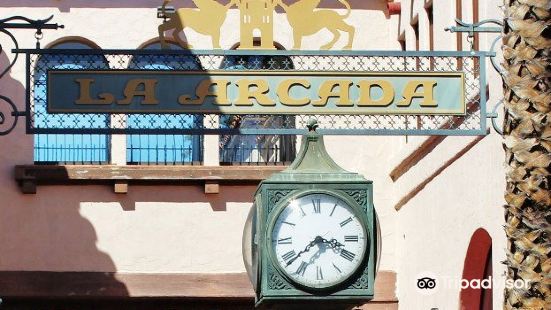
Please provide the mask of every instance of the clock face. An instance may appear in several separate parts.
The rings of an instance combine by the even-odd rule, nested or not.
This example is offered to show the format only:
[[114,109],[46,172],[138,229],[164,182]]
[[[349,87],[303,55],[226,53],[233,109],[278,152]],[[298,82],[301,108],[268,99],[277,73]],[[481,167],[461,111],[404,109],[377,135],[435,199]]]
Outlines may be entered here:
[[367,242],[366,230],[354,209],[344,201],[329,194],[316,193],[302,196],[290,201],[279,214],[271,232],[271,245],[275,259],[280,268],[290,279],[303,286],[320,289],[332,287],[346,280],[357,270],[363,259],[366,252]]

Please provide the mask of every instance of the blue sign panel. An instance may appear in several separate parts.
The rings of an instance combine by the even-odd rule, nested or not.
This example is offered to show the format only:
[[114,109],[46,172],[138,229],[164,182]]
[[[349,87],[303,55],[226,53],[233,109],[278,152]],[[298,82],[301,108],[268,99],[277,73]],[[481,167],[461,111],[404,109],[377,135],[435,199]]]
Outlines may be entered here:
[[466,115],[465,92],[465,78],[463,72],[345,72],[241,71],[140,71],[118,70],[93,71],[83,70],[48,70],[47,107],[49,113],[110,113],[115,114],[138,113],[202,113],[225,114],[311,114],[370,115],[380,114],[404,115]]

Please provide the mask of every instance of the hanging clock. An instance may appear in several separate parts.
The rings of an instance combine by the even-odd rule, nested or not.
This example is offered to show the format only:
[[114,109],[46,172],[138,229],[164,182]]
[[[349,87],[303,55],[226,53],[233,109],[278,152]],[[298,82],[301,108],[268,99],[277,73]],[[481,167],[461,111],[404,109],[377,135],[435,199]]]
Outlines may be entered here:
[[337,165],[326,152],[322,136],[315,131],[316,124],[309,124],[310,132],[303,137],[303,144],[296,159],[289,168],[262,182],[257,191],[254,204],[245,226],[243,242],[243,253],[246,267],[256,293],[257,305],[287,305],[299,303],[311,303],[317,307],[323,305],[338,310],[337,305],[349,305],[360,304],[373,298],[377,251],[376,216],[372,201],[373,184],[358,174],[346,171]]

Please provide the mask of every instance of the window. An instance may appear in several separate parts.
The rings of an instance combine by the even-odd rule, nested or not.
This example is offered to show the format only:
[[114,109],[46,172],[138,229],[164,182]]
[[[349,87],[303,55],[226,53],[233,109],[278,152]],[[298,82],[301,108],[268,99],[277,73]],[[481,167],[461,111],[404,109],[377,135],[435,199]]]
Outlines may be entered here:
[[[294,160],[296,153],[296,140],[294,136],[278,135],[266,135],[262,136],[248,135],[239,135],[233,136],[227,135],[220,137],[220,162],[222,165],[243,164],[288,164]],[[225,58],[222,63],[222,69],[231,70],[292,70],[293,66],[292,62],[287,56],[234,56]],[[295,127],[295,120],[293,116],[277,115],[224,115],[220,117],[220,126],[223,128],[256,128],[261,127],[280,128]]]
[[[102,55],[84,55],[77,57],[73,55],[53,54],[41,56],[37,61],[32,95],[34,100],[34,121],[36,127],[44,127],[47,123],[50,127],[52,122],[70,119],[75,123],[84,128],[96,127],[99,122],[102,126],[109,127],[109,116],[92,114],[68,114],[48,115],[46,109],[46,91],[47,73],[46,69],[62,69],[67,70],[109,68],[108,63]],[[89,134],[84,135],[36,134],[34,138],[34,163],[39,164],[105,164],[109,162],[109,137],[105,135]],[[50,48],[57,49],[89,49],[94,47],[78,42],[63,42]]]
[[[198,164],[202,162],[202,136],[198,135],[127,135],[126,152],[127,163],[131,165],[156,164],[172,165],[189,164]],[[131,60],[128,69],[145,70],[201,70],[200,62],[192,55],[137,55]],[[126,121],[128,128],[142,128],[147,127],[152,128],[163,127],[163,123],[177,124],[178,128],[193,128],[202,123],[202,117],[198,115],[184,114],[166,114],[162,115],[142,114],[129,114]],[[145,47],[145,49],[160,49],[160,43],[154,43]],[[181,49],[180,45],[172,44],[171,49]]]

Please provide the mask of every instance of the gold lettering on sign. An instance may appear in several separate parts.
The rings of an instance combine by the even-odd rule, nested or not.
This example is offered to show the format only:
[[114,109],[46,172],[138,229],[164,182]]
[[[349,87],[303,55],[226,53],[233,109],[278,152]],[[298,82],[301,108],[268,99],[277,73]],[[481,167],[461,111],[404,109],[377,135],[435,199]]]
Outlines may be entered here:
[[[145,105],[149,105],[158,104],[159,102],[155,97],[155,87],[158,81],[154,79],[130,79],[124,89],[124,94],[125,98],[121,100],[118,100],[118,104],[126,105],[131,103],[134,97],[141,96],[145,97],[141,103]],[[143,84],[143,90],[139,90],[138,87]]]
[[[206,97],[214,97],[216,98],[213,104],[221,106],[231,106],[231,102],[228,98],[227,89],[228,85],[230,85],[230,81],[226,80],[214,80],[206,79],[201,81],[197,87],[196,92],[197,97],[193,99],[188,95],[183,95],[179,97],[178,102],[183,105],[202,105],[205,101]],[[211,88],[213,89],[211,92]]]
[[79,98],[75,102],[75,104],[82,105],[108,105],[113,103],[115,99],[113,95],[109,93],[102,93],[98,95],[99,99],[92,99],[90,93],[91,84],[94,84],[94,79],[75,79],[75,82],[79,84],[80,93]]
[[290,92],[293,87],[297,86],[301,86],[306,89],[310,89],[311,85],[307,80],[293,79],[289,79],[281,82],[278,87],[277,94],[281,103],[282,104],[288,106],[303,106],[307,105],[311,102],[311,98],[295,98],[291,97]]
[[[403,99],[397,102],[397,106],[410,106],[414,98],[423,98],[419,106],[426,107],[437,107],[438,105],[434,98],[434,89],[437,84],[437,80],[433,80],[419,81],[414,80],[409,82],[408,82],[403,93]],[[418,88],[422,87],[422,92],[418,92]]]
[[[324,81],[319,90],[319,98],[321,99],[312,102],[312,106],[326,106],[330,98],[338,98],[336,106],[350,107],[354,106],[350,99],[349,94],[350,86],[353,85],[353,82],[348,80],[328,80]],[[338,90],[334,91],[335,88],[338,88]]]
[[266,106],[276,106],[275,102],[267,95],[269,92],[269,86],[266,80],[256,80],[240,79],[235,84],[237,85],[239,94],[238,98],[235,102],[235,106],[254,106],[250,99],[256,99],[259,105]]
[[[360,90],[360,98],[358,104],[361,107],[368,106],[385,107],[390,105],[394,100],[395,95],[395,91],[393,85],[389,81],[381,80],[371,81],[367,80],[363,80],[357,83]],[[373,87],[382,89],[382,95],[380,99],[374,100],[371,95],[371,91]]]

